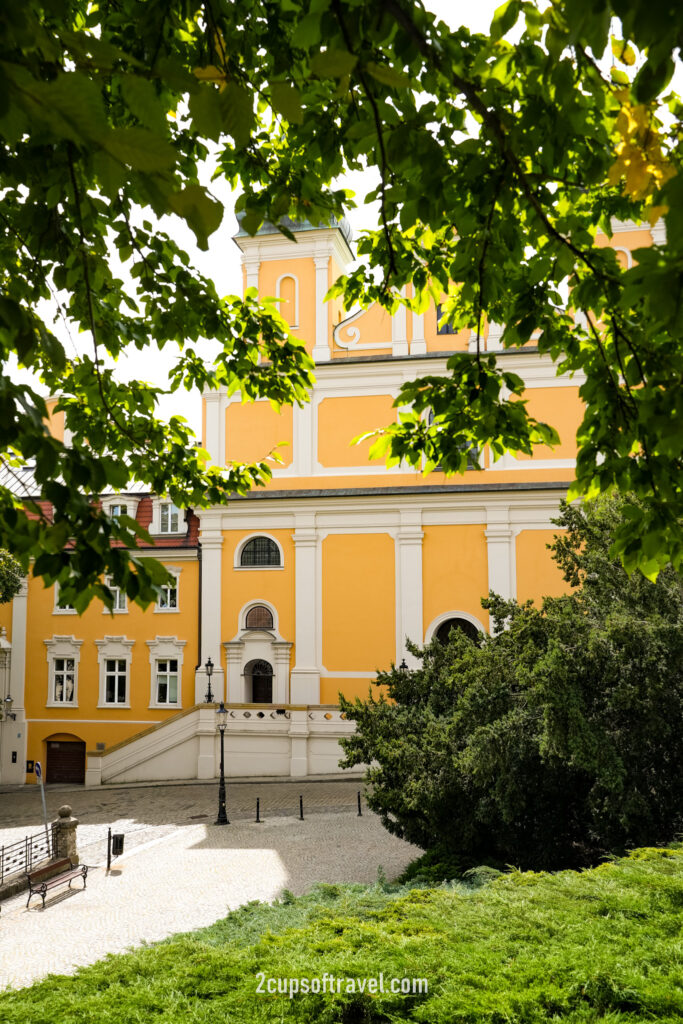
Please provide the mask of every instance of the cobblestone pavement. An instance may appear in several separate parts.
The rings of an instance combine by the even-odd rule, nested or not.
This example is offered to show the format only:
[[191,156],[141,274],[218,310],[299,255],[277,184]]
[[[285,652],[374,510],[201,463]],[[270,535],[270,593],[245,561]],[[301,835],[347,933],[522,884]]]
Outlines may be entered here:
[[[105,857],[107,829],[124,833],[126,850],[201,821],[214,822],[217,809],[218,782],[204,784],[174,784],[118,788],[46,787],[48,821],[56,820],[58,808],[65,803],[72,806],[74,816],[79,819],[78,844],[82,859],[87,863],[93,863]],[[228,814],[232,821],[255,819],[256,799],[260,798],[260,817],[299,815],[299,795],[304,798],[304,814],[325,812],[356,813],[357,790],[362,789],[362,780],[310,782],[227,782]],[[0,847],[42,831],[42,808],[39,788],[35,786],[0,792]]]
[[[84,824],[80,828],[82,861],[91,867],[85,892],[59,887],[43,909],[37,897],[26,910],[26,893],[4,903],[0,919],[0,987],[26,985],[50,973],[69,973],[108,954],[213,923],[231,909],[251,900],[272,901],[285,887],[299,895],[316,882],[375,881],[380,867],[389,878],[395,877],[420,851],[388,834],[366,808],[361,818],[356,813],[357,782],[239,784],[228,788],[230,827],[213,826],[217,786],[182,786],[136,790],[49,792],[48,816],[67,801]],[[24,791],[0,795],[0,845],[10,833],[38,827],[39,821]],[[107,876],[96,834],[111,823],[126,833],[126,849]],[[261,825],[252,821],[257,792],[265,819]],[[298,821],[298,794],[304,795],[305,821]],[[169,886],[170,878],[182,878],[182,885]],[[137,826],[138,844],[130,842]],[[206,816],[207,822],[198,821],[194,815]]]

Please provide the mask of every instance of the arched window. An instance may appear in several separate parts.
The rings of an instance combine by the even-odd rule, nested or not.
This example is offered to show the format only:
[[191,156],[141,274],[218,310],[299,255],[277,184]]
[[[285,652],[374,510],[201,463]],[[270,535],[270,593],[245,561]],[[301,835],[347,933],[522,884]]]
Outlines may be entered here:
[[278,304],[280,313],[289,323],[292,328],[298,327],[299,321],[299,291],[297,278],[293,275],[289,274],[285,274],[280,277],[276,283],[276,297],[282,300]]
[[258,536],[250,539],[244,546],[241,552],[240,565],[244,567],[263,566],[280,566],[280,552],[276,543],[270,538],[263,536]]
[[434,635],[437,640],[444,645],[448,642],[451,630],[453,629],[461,631],[472,640],[478,644],[481,640],[481,634],[478,628],[471,622],[462,618],[449,618],[439,626]]
[[256,659],[250,662],[245,667],[245,675],[250,685],[247,689],[247,694],[251,696],[250,702],[267,704],[272,703],[273,666],[265,660]]
[[248,629],[272,629],[274,624],[271,610],[263,605],[254,605],[247,613],[244,626]]

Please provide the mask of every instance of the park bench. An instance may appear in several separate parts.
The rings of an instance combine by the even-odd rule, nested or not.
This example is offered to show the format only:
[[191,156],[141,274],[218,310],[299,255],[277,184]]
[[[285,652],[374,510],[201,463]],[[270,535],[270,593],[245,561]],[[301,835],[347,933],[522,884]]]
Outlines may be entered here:
[[71,882],[79,876],[83,878],[83,888],[85,888],[88,869],[87,865],[76,865],[68,858],[64,858],[27,873],[30,893],[27,902],[27,909],[34,894],[42,897],[43,909],[45,905],[46,894],[49,890],[67,882],[71,889]]

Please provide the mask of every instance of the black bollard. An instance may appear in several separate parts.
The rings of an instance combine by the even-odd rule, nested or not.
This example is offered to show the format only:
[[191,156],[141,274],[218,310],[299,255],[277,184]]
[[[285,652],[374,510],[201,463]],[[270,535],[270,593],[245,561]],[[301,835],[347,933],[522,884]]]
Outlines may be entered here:
[[302,795],[300,795],[299,806],[300,813],[299,820],[303,821],[304,819],[303,806],[303,799]]
[[260,812],[260,800],[261,799],[257,798],[256,803],[256,823],[261,823]]
[[361,793],[362,792],[358,791],[357,796],[358,816],[362,816],[361,803]]

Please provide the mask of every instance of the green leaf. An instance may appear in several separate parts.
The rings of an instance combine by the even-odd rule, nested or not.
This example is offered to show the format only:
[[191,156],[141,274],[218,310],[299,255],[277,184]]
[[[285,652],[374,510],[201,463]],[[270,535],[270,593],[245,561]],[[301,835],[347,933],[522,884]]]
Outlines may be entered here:
[[381,83],[391,88],[399,88],[409,86],[411,82],[410,77],[403,72],[393,68],[378,64],[370,60],[366,66],[368,71],[371,76]]
[[223,208],[222,204],[210,196],[202,186],[195,184],[191,184],[181,191],[170,196],[169,205],[177,214],[185,219],[196,235],[199,248],[205,251],[208,247],[208,236],[218,228],[222,220],[223,214]]
[[114,128],[102,138],[102,146],[113,156],[123,164],[130,166],[137,170],[151,172],[168,170],[176,163],[177,153],[167,140],[143,128]]
[[347,51],[330,47],[326,50],[317,54],[311,61],[311,68],[314,74],[321,78],[340,78],[350,73],[357,64],[358,58]]
[[228,82],[220,94],[220,104],[223,123],[225,129],[233,138],[238,148],[243,148],[249,143],[255,124],[255,116],[253,108],[253,96],[241,86],[234,82]]
[[507,2],[498,7],[494,13],[490,29],[491,40],[496,41],[506,34],[513,26],[517,20],[521,9],[519,0],[507,0]]
[[194,130],[201,136],[217,141],[220,137],[223,120],[220,95],[217,89],[210,85],[202,85],[189,96],[189,108]]
[[166,121],[166,112],[153,84],[148,80],[136,75],[125,75],[121,81],[121,88],[124,99],[131,111],[142,124],[155,131],[163,132]]
[[269,85],[273,108],[289,122],[295,124],[303,124],[303,114],[300,91],[290,82],[271,81]]
[[612,37],[611,42],[612,52],[616,59],[625,65],[630,66],[634,64],[636,59],[636,54],[633,48],[627,40],[622,40]]
[[321,12],[306,14],[298,24],[292,36],[292,46],[304,49],[309,49],[320,41],[321,37]]

